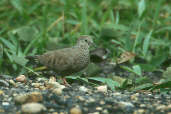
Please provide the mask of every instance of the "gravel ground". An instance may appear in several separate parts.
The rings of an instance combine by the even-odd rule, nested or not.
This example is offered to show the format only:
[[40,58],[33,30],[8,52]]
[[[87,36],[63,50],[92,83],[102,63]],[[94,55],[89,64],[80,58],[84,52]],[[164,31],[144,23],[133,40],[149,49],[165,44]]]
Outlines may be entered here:
[[171,114],[171,92],[166,93],[142,91],[140,92],[116,91],[112,91],[108,89],[106,85],[95,87],[85,85],[81,85],[74,83],[70,87],[66,87],[60,84],[53,78],[48,79],[42,78],[38,78],[34,80],[26,79],[24,75],[17,78],[13,78],[6,76],[0,76],[0,114],[16,114],[14,113],[21,114],[130,114]]

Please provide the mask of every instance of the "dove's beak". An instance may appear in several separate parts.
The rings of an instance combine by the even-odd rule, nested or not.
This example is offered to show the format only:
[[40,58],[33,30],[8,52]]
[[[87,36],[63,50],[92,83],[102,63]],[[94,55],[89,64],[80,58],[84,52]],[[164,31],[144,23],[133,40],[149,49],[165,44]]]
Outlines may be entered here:
[[[93,40],[92,40],[88,42],[89,46],[97,48],[95,47],[97,47],[95,43],[94,44]],[[92,39],[93,39],[93,36],[88,36]]]
[[95,43],[92,43],[91,46],[95,48],[97,47]]

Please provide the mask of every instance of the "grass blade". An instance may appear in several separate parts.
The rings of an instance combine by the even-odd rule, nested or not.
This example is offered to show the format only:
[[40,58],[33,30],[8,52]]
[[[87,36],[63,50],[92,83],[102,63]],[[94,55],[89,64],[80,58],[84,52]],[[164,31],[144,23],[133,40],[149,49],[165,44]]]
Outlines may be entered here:
[[153,31],[152,29],[146,37],[143,44],[143,55],[146,56],[147,55],[148,47],[149,49],[150,39]]

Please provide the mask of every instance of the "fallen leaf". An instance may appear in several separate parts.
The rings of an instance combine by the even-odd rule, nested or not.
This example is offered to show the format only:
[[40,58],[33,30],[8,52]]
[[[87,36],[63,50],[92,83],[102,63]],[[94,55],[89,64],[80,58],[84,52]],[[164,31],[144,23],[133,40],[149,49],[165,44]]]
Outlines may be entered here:
[[134,53],[130,52],[125,52],[121,54],[120,58],[117,59],[117,63],[120,64],[128,61],[136,56]]

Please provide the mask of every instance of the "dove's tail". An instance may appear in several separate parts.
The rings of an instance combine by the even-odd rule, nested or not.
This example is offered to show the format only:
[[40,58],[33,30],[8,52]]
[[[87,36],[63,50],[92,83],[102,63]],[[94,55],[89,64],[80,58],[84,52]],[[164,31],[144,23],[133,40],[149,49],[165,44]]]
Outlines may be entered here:
[[38,56],[40,55],[37,55],[33,56],[26,56],[25,58],[32,62],[34,62],[38,63]]

